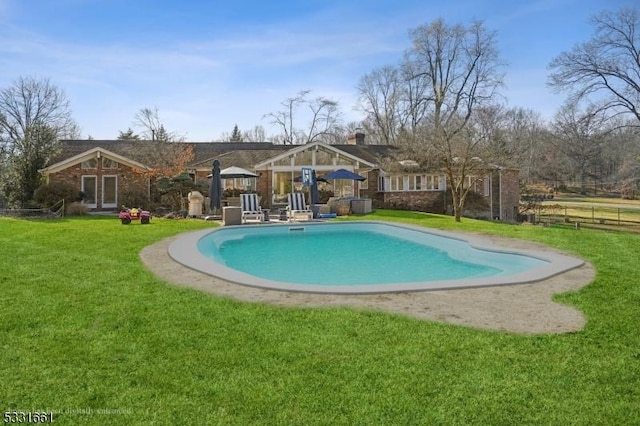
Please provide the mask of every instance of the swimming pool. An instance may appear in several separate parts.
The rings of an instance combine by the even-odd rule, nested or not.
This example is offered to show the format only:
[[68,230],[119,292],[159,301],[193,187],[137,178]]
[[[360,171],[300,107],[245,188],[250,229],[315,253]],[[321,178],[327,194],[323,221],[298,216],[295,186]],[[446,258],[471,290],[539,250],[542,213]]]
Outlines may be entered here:
[[511,284],[538,281],[583,264],[581,260],[551,252],[496,249],[489,241],[476,236],[465,236],[417,227],[376,222],[281,224],[227,227],[187,234],[180,237],[169,246],[169,253],[173,259],[193,269],[236,283],[259,287],[292,291],[353,294],[424,290]]

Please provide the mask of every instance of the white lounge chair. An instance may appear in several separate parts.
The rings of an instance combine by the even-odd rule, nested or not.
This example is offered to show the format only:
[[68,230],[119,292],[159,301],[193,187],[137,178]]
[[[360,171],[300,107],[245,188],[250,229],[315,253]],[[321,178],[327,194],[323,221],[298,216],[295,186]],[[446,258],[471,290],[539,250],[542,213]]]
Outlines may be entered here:
[[289,220],[313,220],[313,213],[306,205],[303,193],[295,192],[288,194],[288,200],[287,215]]
[[240,194],[241,196],[242,222],[244,223],[248,220],[255,220],[261,222],[264,220],[264,216],[261,207],[259,203],[257,194]]

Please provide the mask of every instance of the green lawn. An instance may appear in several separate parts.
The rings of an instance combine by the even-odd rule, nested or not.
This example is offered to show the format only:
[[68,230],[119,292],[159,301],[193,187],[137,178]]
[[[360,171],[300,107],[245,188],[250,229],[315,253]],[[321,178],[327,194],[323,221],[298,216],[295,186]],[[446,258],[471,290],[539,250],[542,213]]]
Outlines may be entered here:
[[238,302],[162,283],[143,267],[137,255],[143,247],[167,236],[212,225],[201,221],[153,220],[153,224],[121,226],[116,218],[87,217],[47,221],[0,220],[0,406],[1,410],[54,411],[56,424],[106,425],[165,424],[284,424],[507,424],[640,424],[640,236],[630,234],[501,224],[466,220],[456,225],[450,217],[382,210],[365,218],[490,233],[538,241],[580,255],[594,264],[598,272],[595,282],[578,292],[556,297],[559,301],[578,307],[587,316],[587,326],[582,332],[560,335],[527,336],[479,330],[381,313],[342,308],[296,309]]

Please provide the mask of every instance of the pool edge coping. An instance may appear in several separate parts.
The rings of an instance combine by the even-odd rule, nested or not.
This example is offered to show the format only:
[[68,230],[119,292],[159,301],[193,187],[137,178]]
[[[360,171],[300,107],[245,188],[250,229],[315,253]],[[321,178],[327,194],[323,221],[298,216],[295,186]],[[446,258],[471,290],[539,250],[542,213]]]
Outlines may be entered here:
[[[549,246],[549,250],[507,247],[500,243],[490,242],[492,235],[482,235],[460,231],[448,231],[407,224],[400,224],[382,221],[363,220],[351,222],[307,222],[297,223],[240,225],[205,229],[178,235],[167,249],[169,255],[173,260],[190,269],[236,284],[255,288],[302,293],[333,294],[355,295],[462,289],[503,286],[536,283],[577,268],[585,264],[584,260],[561,252]],[[225,266],[201,254],[196,247],[199,240],[207,234],[225,229],[234,228],[287,227],[335,225],[340,223],[381,224],[468,242],[470,246],[482,250],[503,253],[529,256],[549,262],[548,264],[510,276],[502,277],[488,277],[469,279],[442,280],[423,282],[331,286],[325,285],[297,284],[260,278]],[[517,241],[528,242],[517,238],[500,237]]]

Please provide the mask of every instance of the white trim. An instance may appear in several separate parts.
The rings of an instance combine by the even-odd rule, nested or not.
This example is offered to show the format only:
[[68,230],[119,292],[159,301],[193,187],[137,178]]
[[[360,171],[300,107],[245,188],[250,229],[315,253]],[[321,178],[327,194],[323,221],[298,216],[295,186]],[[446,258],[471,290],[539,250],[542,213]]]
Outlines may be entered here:
[[[102,185],[101,198],[102,208],[113,208],[118,207],[118,175],[102,175]],[[106,203],[105,200],[105,178],[115,178],[115,202],[113,203]]]
[[94,148],[39,170],[42,174],[56,173],[76,164],[81,163],[88,159],[106,157],[121,164],[134,168],[145,170],[151,170],[151,168],[143,164],[107,150],[100,147]]
[[92,208],[97,208],[97,186],[98,182],[97,175],[82,175],[81,178],[81,191],[86,194],[85,187],[85,178],[93,178],[95,182],[94,189],[94,203],[86,203],[87,207]]
[[273,164],[274,163],[290,156],[293,156],[301,152],[319,147],[321,147],[333,152],[337,155],[340,155],[350,159],[356,162],[356,168],[360,168],[361,163],[367,166],[373,168],[375,165],[361,158],[339,149],[331,145],[330,145],[318,141],[307,144],[297,146],[276,156],[255,165],[254,166],[255,170],[263,169],[267,167],[274,167]]

